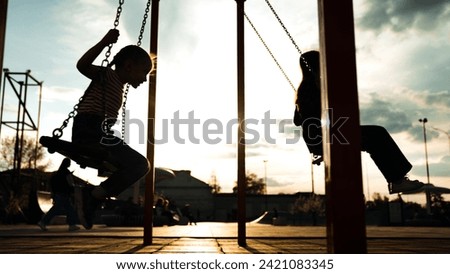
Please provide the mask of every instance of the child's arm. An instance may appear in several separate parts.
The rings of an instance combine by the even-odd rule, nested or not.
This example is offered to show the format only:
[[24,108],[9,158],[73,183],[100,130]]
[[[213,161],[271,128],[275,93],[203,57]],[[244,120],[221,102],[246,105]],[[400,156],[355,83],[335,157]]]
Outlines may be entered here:
[[119,34],[119,31],[116,29],[111,29],[98,43],[91,48],[81,57],[77,63],[77,68],[82,74],[91,79],[95,78],[98,74],[100,67],[92,64],[99,55],[100,55],[104,48],[112,44],[117,42]]

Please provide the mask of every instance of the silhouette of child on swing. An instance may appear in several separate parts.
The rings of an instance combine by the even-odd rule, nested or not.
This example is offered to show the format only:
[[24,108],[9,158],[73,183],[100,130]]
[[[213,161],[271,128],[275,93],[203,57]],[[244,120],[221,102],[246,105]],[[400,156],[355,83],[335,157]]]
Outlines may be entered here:
[[[300,65],[303,76],[302,81],[297,91],[296,100],[296,107],[294,115],[294,125],[302,127],[303,137],[311,154],[316,156],[323,155],[322,148],[321,109],[320,80],[320,60],[318,51],[310,51],[303,54],[300,60]],[[390,194],[412,191],[419,189],[425,185],[422,182],[409,180],[405,175],[411,170],[412,166],[401,151],[386,129],[383,127],[375,125],[361,125],[361,141],[362,145],[361,150],[369,153],[374,162],[385,178],[388,184]]]
[[110,29],[102,39],[85,53],[78,61],[77,68],[83,75],[92,80],[84,95],[82,100],[79,104],[72,128],[72,142],[77,144],[90,145],[94,147],[100,147],[108,151],[112,162],[117,163],[117,170],[98,186],[91,186],[86,188],[78,195],[77,204],[77,210],[80,221],[86,229],[92,229],[94,213],[99,204],[107,198],[117,195],[147,174],[149,170],[149,163],[146,158],[126,144],[123,140],[111,134],[111,127],[115,123],[123,101],[124,85],[129,84],[135,88],[146,81],[147,74],[151,71],[153,65],[149,54],[138,46],[130,45],[121,49],[107,67],[99,66],[92,64],[106,47],[117,42],[120,32],[116,29]]

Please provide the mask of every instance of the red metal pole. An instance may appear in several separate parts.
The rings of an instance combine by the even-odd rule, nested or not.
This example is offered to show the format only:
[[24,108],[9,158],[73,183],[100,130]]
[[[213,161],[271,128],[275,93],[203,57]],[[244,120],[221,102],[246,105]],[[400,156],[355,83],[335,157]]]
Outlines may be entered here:
[[327,244],[329,253],[367,253],[362,181],[361,160],[361,134],[359,122],[359,113],[356,68],[353,8],[351,0],[318,0],[319,14],[322,88],[322,120],[328,121],[323,127],[323,138],[325,170],[327,222]]
[[[153,227],[153,214],[154,192],[155,177],[154,154],[155,126],[156,89],[157,74],[156,63],[154,63],[154,71],[150,74],[149,79],[148,117],[147,142],[147,158],[151,165],[150,171],[145,178],[145,183],[144,226],[143,245],[152,245]],[[159,0],[154,0],[152,3],[151,13],[150,44],[150,54],[157,56],[158,44],[158,33],[159,11]]]

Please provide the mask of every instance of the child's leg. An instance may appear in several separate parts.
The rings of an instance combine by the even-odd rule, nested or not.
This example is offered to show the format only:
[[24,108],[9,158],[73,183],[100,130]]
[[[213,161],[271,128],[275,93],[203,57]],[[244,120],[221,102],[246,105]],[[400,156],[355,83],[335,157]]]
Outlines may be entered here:
[[402,178],[411,170],[412,166],[403,154],[395,142],[385,128],[380,126],[361,126],[362,138],[362,150],[368,152],[373,160],[388,182],[392,182]]
[[323,155],[322,144],[322,130],[320,122],[320,120],[313,118],[309,118],[304,121],[302,125],[302,135],[310,153],[316,155]]
[[99,116],[86,114],[79,114],[74,119],[74,123],[72,133],[72,140],[76,143],[88,144],[94,146],[98,146],[109,151],[111,157],[109,160],[118,166],[118,170],[111,175],[108,179],[101,183],[101,188],[95,188],[92,193],[95,198],[102,199],[120,194],[121,192],[147,174],[149,170],[149,164],[146,158],[127,145],[119,138],[112,136],[106,136],[102,129],[103,118]]
[[106,180],[100,184],[101,188],[105,191],[106,197],[116,196],[143,177],[148,173],[150,164],[145,157],[124,143],[119,139],[117,139],[120,144],[109,146],[103,146],[110,151],[113,161],[119,163],[119,169],[115,172]]

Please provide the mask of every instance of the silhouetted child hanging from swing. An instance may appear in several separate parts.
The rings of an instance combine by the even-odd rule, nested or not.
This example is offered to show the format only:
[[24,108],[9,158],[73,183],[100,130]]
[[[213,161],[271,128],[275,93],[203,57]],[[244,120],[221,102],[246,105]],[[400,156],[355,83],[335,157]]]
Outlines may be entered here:
[[147,174],[149,170],[149,163],[146,158],[124,143],[122,139],[112,135],[110,128],[115,123],[123,101],[124,85],[129,84],[136,89],[141,83],[146,82],[146,78],[152,68],[152,62],[148,53],[138,46],[130,45],[121,49],[106,68],[92,64],[105,48],[112,44],[117,42],[119,35],[119,30],[112,29],[95,45],[86,52],[77,63],[77,69],[84,75],[92,80],[84,95],[82,100],[79,104],[72,131],[72,143],[97,146],[109,151],[111,161],[118,163],[117,170],[98,186],[86,188],[82,193],[82,199],[78,199],[77,209],[80,221],[87,230],[92,227],[95,210],[104,199],[117,195]]
[[[302,81],[297,91],[296,106],[294,117],[294,125],[302,127],[303,137],[310,152],[314,155],[322,155],[321,103],[320,86],[320,63],[318,51],[310,51],[303,54],[300,60],[300,66],[302,71],[303,77]],[[390,194],[403,192],[414,191],[419,189],[425,185],[417,180],[411,181],[406,177],[407,173],[411,170],[412,166],[406,158],[390,135],[384,127],[373,125],[361,125],[361,141],[362,145],[361,150],[369,153],[374,162],[384,176],[388,183],[389,190]]]

